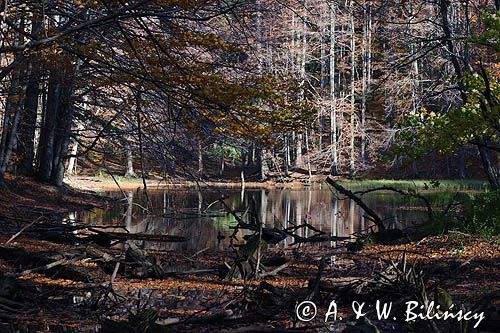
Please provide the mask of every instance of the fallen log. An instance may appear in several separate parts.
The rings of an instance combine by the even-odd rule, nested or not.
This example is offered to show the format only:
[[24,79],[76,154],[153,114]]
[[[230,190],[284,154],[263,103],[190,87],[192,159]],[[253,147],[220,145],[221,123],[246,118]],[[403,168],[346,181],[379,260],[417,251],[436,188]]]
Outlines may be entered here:
[[265,272],[260,274],[260,276],[261,278],[269,276],[272,276],[277,274],[281,271],[289,266],[290,266],[291,262],[288,262],[284,264],[279,266],[276,268],[270,271]]
[[163,278],[165,274],[164,270],[158,265],[155,258],[137,247],[133,242],[127,242],[128,248],[125,254],[125,257],[115,257],[91,245],[87,246],[86,251],[86,256],[96,261],[106,273],[111,274],[115,269],[117,264],[120,263],[120,273],[127,273],[136,278]]
[[308,288],[311,289],[315,288],[317,286],[318,290],[323,292],[334,293],[338,293],[348,288],[354,288],[360,284],[366,282],[371,282],[371,280],[366,279],[359,277],[349,277],[345,278],[322,278],[318,281],[315,279],[310,279],[308,283]]
[[124,264],[132,267],[131,273],[133,277],[140,278],[163,278],[165,274],[164,270],[157,264],[155,256],[148,255],[143,251],[137,247],[134,243],[128,241],[128,248],[126,252]]
[[95,232],[95,233],[109,236],[111,239],[122,240],[139,240],[157,242],[186,242],[188,239],[182,236],[170,235],[159,235],[140,233],[110,232],[106,232],[92,228],[89,228],[89,231]]
[[310,237],[304,237],[293,234],[289,234],[294,238],[294,242],[290,245],[293,245],[303,243],[318,243],[332,241],[340,242],[345,241],[352,240],[352,238],[350,237],[343,237],[328,235],[314,235]]
[[41,266],[30,269],[25,270],[19,273],[15,273],[14,276],[18,277],[42,271],[47,271],[59,266],[63,266],[73,264],[83,259],[81,256],[76,258],[70,259],[65,258],[58,260],[54,261],[43,266]]
[[96,247],[92,245],[88,245],[85,250],[87,258],[90,258],[94,261],[99,264],[99,265],[105,273],[110,274],[112,273],[115,267],[117,262],[119,262],[119,257],[118,259],[111,255],[107,253],[102,251]]
[[48,276],[82,282],[89,282],[90,276],[87,268],[70,265],[83,258],[75,258],[73,254],[63,254],[55,252],[34,252],[19,248],[4,247],[0,246],[0,258],[10,261],[13,261],[16,265],[22,267],[29,267],[18,273],[11,273],[12,276],[24,275],[35,272],[39,272]]
[[196,270],[191,270],[176,272],[168,272],[164,273],[164,276],[167,277],[173,277],[185,275],[190,275],[205,274],[214,273],[218,271],[215,269],[198,269]]

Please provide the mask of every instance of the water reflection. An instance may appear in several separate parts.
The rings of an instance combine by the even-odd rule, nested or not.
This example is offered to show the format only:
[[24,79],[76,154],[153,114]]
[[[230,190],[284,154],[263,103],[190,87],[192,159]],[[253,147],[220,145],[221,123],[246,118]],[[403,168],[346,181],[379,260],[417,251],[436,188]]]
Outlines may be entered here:
[[[110,193],[106,194],[121,199],[106,209],[97,209],[90,213],[82,213],[71,217],[95,225],[114,225],[125,228],[132,233],[166,234],[186,236],[189,240],[185,243],[160,243],[141,241],[139,245],[152,249],[197,251],[204,248],[223,249],[229,245],[228,237],[234,231],[230,228],[236,224],[235,217],[226,212],[217,200],[224,195],[227,206],[242,215],[247,207],[254,207],[260,221],[264,221],[267,227],[286,228],[306,222],[327,233],[336,236],[347,236],[367,230],[373,224],[363,216],[363,211],[353,201],[341,198],[329,190],[313,189],[294,190],[290,189],[249,189],[242,191],[231,189],[198,191],[194,189],[175,190],[152,191],[149,195],[156,214],[148,214],[142,192],[133,191]],[[426,215],[419,203],[392,193],[372,193],[364,198],[367,204],[371,207],[393,227],[405,228],[419,222]],[[306,237],[310,236],[310,230],[302,228],[297,231],[299,236]],[[287,239],[278,245],[287,247],[293,240]]]

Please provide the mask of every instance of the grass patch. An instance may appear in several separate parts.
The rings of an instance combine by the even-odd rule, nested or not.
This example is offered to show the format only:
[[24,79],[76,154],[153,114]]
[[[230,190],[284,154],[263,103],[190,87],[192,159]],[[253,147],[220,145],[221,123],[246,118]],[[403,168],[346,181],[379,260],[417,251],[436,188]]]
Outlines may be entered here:
[[489,186],[488,181],[478,180],[402,180],[382,179],[380,180],[350,180],[339,181],[342,185],[350,189],[361,189],[379,187],[385,186],[392,187],[403,190],[413,189],[414,190],[434,190],[441,191],[474,190],[479,191],[486,190]]

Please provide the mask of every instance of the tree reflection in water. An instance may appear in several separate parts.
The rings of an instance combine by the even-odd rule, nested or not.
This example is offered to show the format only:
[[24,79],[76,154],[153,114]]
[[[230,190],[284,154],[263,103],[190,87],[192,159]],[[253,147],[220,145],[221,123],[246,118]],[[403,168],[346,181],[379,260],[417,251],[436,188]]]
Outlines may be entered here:
[[[95,225],[113,225],[126,227],[129,232],[134,233],[168,234],[186,236],[189,240],[185,243],[158,243],[145,241],[143,246],[151,249],[196,251],[204,248],[223,249],[230,245],[227,236],[233,232],[230,227],[235,225],[235,217],[225,211],[220,203],[211,204],[224,195],[228,206],[241,215],[247,207],[254,205],[259,218],[267,227],[286,228],[306,222],[323,231],[339,237],[346,236],[366,230],[373,224],[364,217],[362,209],[349,199],[341,198],[328,189],[305,189],[249,189],[239,190],[231,189],[198,191],[194,189],[179,189],[160,191],[151,191],[149,195],[155,209],[154,214],[147,212],[143,194],[139,191],[127,191],[123,199],[107,209],[97,209],[91,212],[80,213],[76,218]],[[426,215],[418,206],[397,194],[387,193],[377,193],[364,197],[366,203],[371,207],[393,227],[404,228],[421,221]],[[299,236],[308,237],[308,228],[302,228],[297,231]],[[291,243],[291,239],[286,239],[276,246],[286,247]],[[118,198],[124,195],[120,192],[106,194]],[[331,241],[331,246],[335,246],[336,242]],[[221,241],[222,235],[227,237]]]

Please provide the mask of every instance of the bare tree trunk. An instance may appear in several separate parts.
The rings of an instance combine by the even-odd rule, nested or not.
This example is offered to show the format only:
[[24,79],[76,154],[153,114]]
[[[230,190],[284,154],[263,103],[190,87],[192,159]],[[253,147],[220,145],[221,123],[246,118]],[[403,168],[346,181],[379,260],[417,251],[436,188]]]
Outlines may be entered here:
[[253,166],[255,162],[255,143],[252,142],[249,148],[248,149],[248,155],[247,166]]
[[38,66],[34,59],[30,64],[30,68],[29,72],[25,98],[24,109],[19,129],[17,150],[19,173],[28,176],[32,176],[34,172],[33,168],[33,164],[35,156],[35,138],[37,115],[39,94],[40,94]]
[[306,131],[305,134],[305,140],[307,156],[307,163],[308,177],[309,182],[311,182],[312,178],[312,174],[310,158],[309,143],[308,131]]
[[[300,94],[299,98],[301,103],[305,100],[306,71],[307,45],[307,33],[306,35],[307,27],[307,16],[306,12],[303,16],[303,27],[302,36],[301,55],[300,78]],[[298,167],[303,166],[302,149],[303,133],[297,133],[296,149],[296,153],[295,166]],[[305,0],[304,3],[304,8],[307,9],[307,1]]]
[[356,68],[355,45],[355,35],[354,12],[354,7],[353,0],[350,0],[350,12],[351,44],[350,42],[351,50],[351,103],[350,126],[350,135],[349,139],[350,147],[350,173],[351,177],[355,175],[355,148],[354,144],[355,126],[355,72]]
[[202,145],[202,141],[199,137],[197,140],[197,145],[198,163],[198,176],[201,177],[203,176],[203,156]]
[[267,165],[265,159],[265,151],[263,148],[259,148],[259,153],[258,157],[259,163],[260,169],[259,167],[260,175],[260,180],[263,181],[266,179],[267,167]]
[[367,21],[368,27],[367,26],[368,31],[368,35],[367,37],[368,41],[367,60],[367,80],[368,88],[369,92],[371,90],[372,76],[372,20],[371,3],[369,0],[367,5],[368,7],[368,23]]
[[296,145],[295,164],[296,167],[301,167],[303,164],[302,147],[303,135],[301,134],[297,134]]
[[69,71],[69,78],[66,80],[62,91],[60,103],[61,105],[60,112],[58,112],[54,146],[54,156],[53,167],[51,173],[51,184],[57,186],[62,186],[66,168],[65,167],[68,153],[68,149],[71,138],[72,129],[74,114],[74,98],[73,94],[75,89],[76,77],[78,75],[81,61],[77,61],[76,66]]
[[57,116],[60,100],[61,88],[60,75],[53,72],[50,76],[48,86],[46,109],[44,111],[44,121],[41,128],[36,175],[38,179],[44,182],[49,182],[53,164],[53,157],[55,133]]
[[130,191],[126,192],[126,197],[127,207],[125,215],[125,226],[128,232],[133,232],[132,227],[133,229],[133,218],[132,220],[133,214],[133,205],[134,193],[133,191]]
[[76,155],[78,151],[78,147],[79,145],[78,141],[74,140],[76,141],[74,142],[70,153],[71,157],[69,159],[67,170],[67,174],[70,175],[76,175],[76,167],[77,159]]
[[11,115],[9,112],[4,112],[2,122],[2,128],[0,140],[0,166],[3,162],[3,158],[5,151],[7,143],[8,134]]
[[465,179],[466,177],[466,170],[465,153],[465,149],[464,147],[460,147],[458,153],[458,164],[459,178],[461,179]]
[[482,146],[479,146],[479,150],[481,159],[485,173],[492,189],[496,190],[500,190],[500,173],[499,168],[492,163],[490,155],[488,149]]
[[335,6],[335,2],[330,3],[330,53],[329,57],[330,65],[330,140],[332,147],[332,159],[331,174],[334,175],[338,174],[338,159],[337,126],[336,103],[335,78],[335,46],[336,48],[335,40],[336,18]]
[[[327,87],[327,54],[326,49],[327,43],[326,39],[327,29],[327,24],[323,24],[320,33],[320,96],[322,100],[325,98],[325,94]],[[324,113],[325,111],[322,105],[318,110],[319,133],[318,140],[318,146],[320,152],[323,145],[324,121]],[[322,6],[321,11],[321,21],[326,20],[324,6]]]
[[4,174],[7,168],[14,148],[16,144],[17,131],[19,123],[19,120],[21,116],[21,109],[20,105],[14,105],[15,109],[13,117],[11,126],[9,130],[9,133],[7,137],[5,149],[1,160],[0,169],[0,174]]
[[124,141],[124,145],[126,158],[126,170],[124,176],[127,178],[136,177],[136,174],[134,170],[133,161],[133,153],[131,145],[129,140],[125,139]]
[[[19,173],[28,176],[34,176],[35,142],[36,128],[38,105],[40,90],[41,69],[40,66],[41,59],[36,53],[30,56],[29,60],[27,80],[25,96],[24,109],[21,120],[19,129],[17,151],[16,153],[18,160],[17,164]],[[31,21],[32,27],[31,35],[41,37],[44,29],[41,16],[35,13]]]
[[220,160],[220,164],[219,175],[221,177],[223,177],[223,175],[225,167],[225,159],[224,155],[222,155]]
[[363,11],[363,23],[362,30],[363,28],[362,39],[362,80],[361,103],[361,165],[364,169],[366,162],[366,108],[367,94],[368,68],[367,56],[368,52],[367,49],[368,45],[367,41],[368,37],[368,22],[366,6],[366,2],[365,0]]
[[284,172],[285,176],[289,176],[290,156],[289,142],[289,138],[290,137],[286,136],[284,138],[284,153],[283,151],[284,157],[284,162],[283,160],[284,168]]
[[65,163],[67,159],[69,143],[71,138],[71,129],[73,117],[73,107],[72,103],[70,104],[64,105],[63,109],[64,115],[62,115],[63,120],[58,127],[55,147],[54,158],[53,166],[51,174],[51,184],[57,186],[62,186],[65,172]]
[[261,189],[260,194],[260,221],[263,226],[266,226],[267,219],[268,197],[265,189]]
[[3,125],[2,138],[0,144],[0,173],[2,178],[9,164],[11,155],[16,144],[18,127],[21,116],[25,92],[21,79],[24,71],[20,68],[13,72],[10,86],[5,108],[4,124]]

